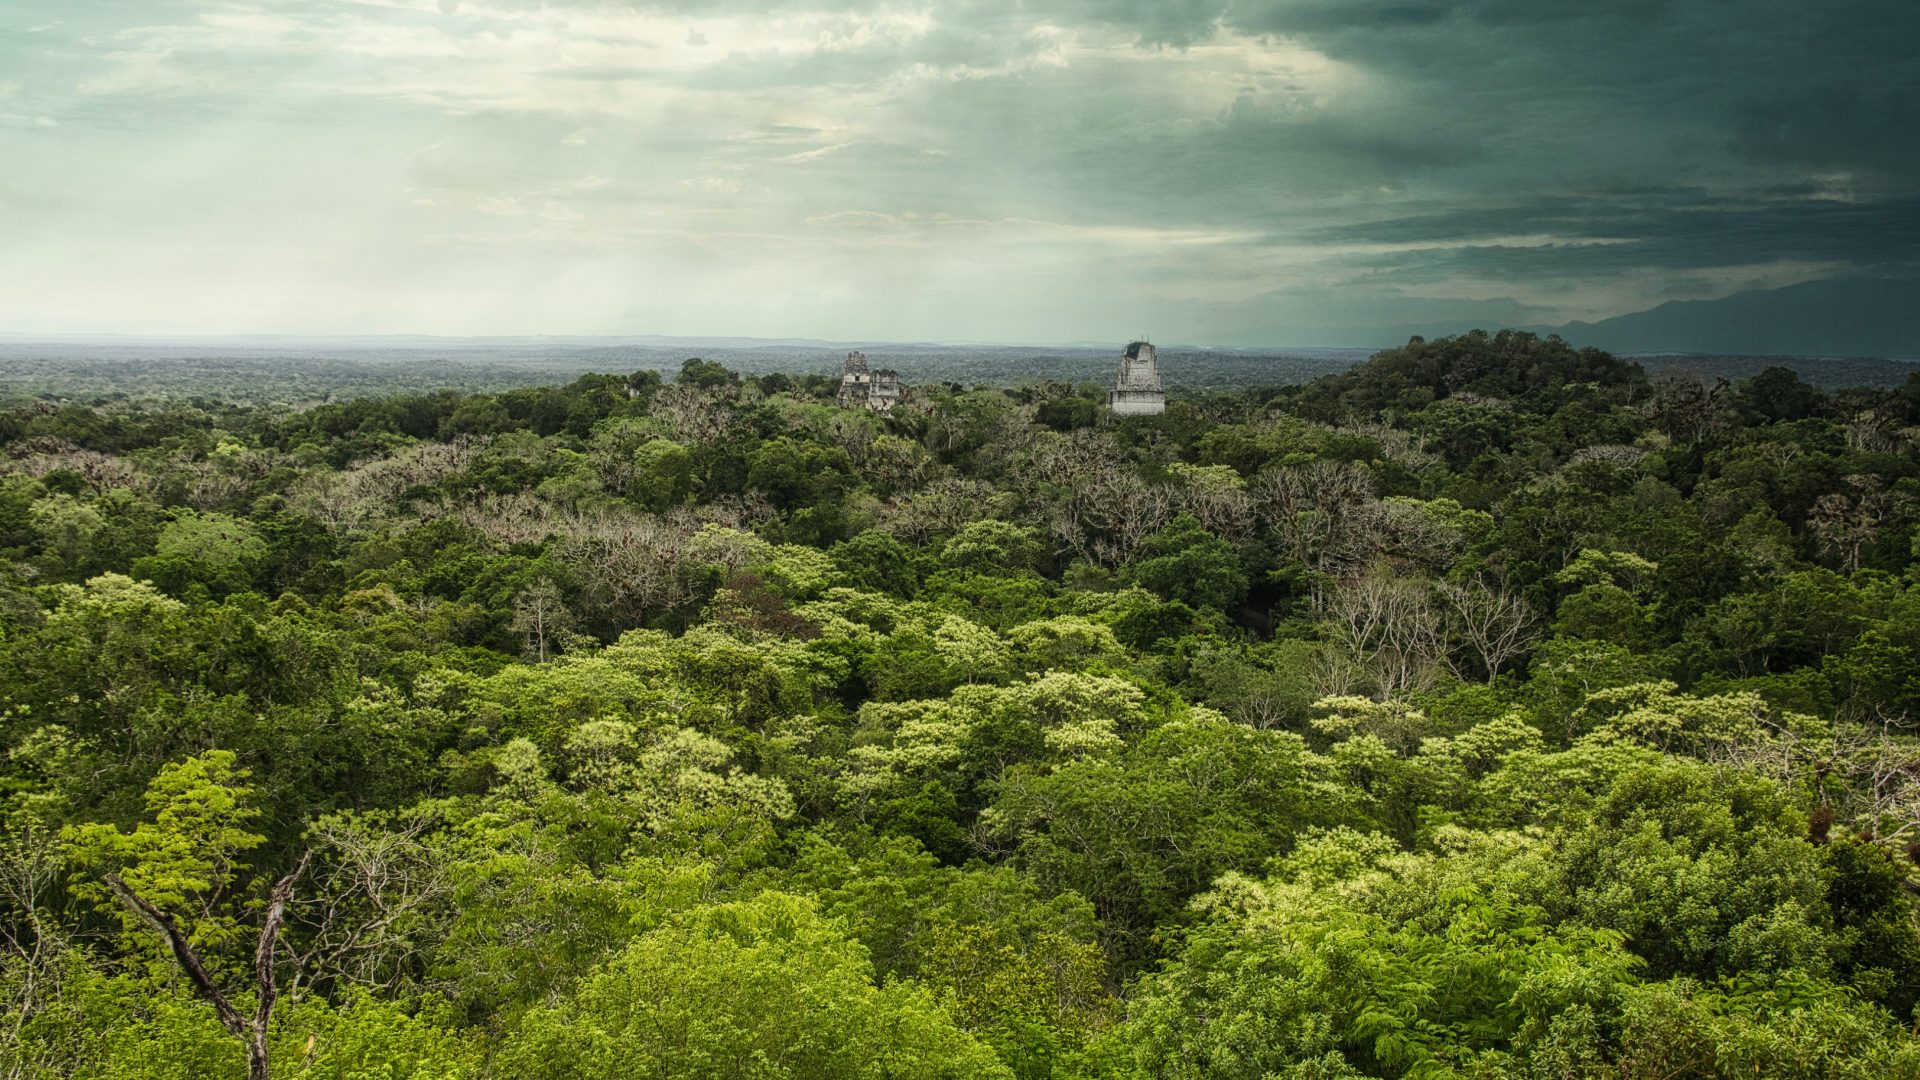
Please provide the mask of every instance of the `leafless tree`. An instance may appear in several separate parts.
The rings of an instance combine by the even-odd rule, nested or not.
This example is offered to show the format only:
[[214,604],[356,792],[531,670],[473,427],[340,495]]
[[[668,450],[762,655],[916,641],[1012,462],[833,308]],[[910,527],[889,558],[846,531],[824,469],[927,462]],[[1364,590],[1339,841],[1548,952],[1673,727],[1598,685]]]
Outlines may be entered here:
[[1337,586],[1325,606],[1338,644],[1373,676],[1378,696],[1384,700],[1430,684],[1444,649],[1443,623],[1426,580],[1394,576],[1383,567],[1379,567]]
[[1709,759],[1754,771],[1792,785],[1803,786],[1831,819],[1847,822],[1864,836],[1887,845],[1912,841],[1920,831],[1920,744],[1882,722],[1846,723],[1809,735],[1769,715],[1756,724],[1756,735],[1710,747]]
[[976,480],[948,478],[934,481],[918,491],[891,502],[883,508],[881,526],[888,532],[913,544],[924,544],[934,539],[954,534],[968,522],[984,516],[997,516],[1005,510],[1006,497],[988,484]]
[[515,596],[509,628],[524,636],[523,655],[532,662],[545,663],[555,640],[573,627],[573,618],[563,603],[560,591],[551,580],[544,577]]
[[697,522],[692,514],[651,515],[620,508],[558,512],[535,499],[536,524],[528,533],[560,538],[553,548],[556,558],[577,568],[584,583],[584,597],[618,627],[640,626],[648,614],[671,610],[688,602],[697,592],[688,574]]
[[1437,591],[1446,608],[1449,626],[1472,652],[1484,671],[1489,686],[1495,681],[1498,671],[1508,662],[1525,653],[1537,634],[1537,614],[1524,598],[1487,581],[1483,576],[1476,575],[1463,582],[1440,582]]
[[1885,729],[1858,729],[1841,744],[1846,752],[1835,756],[1837,760],[1848,762],[1855,802],[1853,818],[1867,826],[1871,836],[1883,841],[1897,841],[1920,832],[1920,749],[1909,740],[1896,738]]
[[1645,448],[1619,444],[1607,444],[1579,448],[1569,459],[1568,466],[1573,467],[1592,463],[1603,464],[1630,474],[1639,474],[1649,453]]
[[1372,476],[1364,467],[1350,462],[1323,461],[1266,470],[1250,481],[1249,490],[1256,512],[1274,536],[1278,550],[1292,560],[1322,572],[1337,575],[1366,564],[1373,553],[1373,542],[1359,516],[1375,502]]
[[1644,409],[1649,420],[1676,441],[1692,444],[1719,427],[1724,420],[1730,384],[1724,379],[1717,379],[1711,387],[1696,375],[1676,374],[1658,380]]
[[1337,646],[1317,650],[1313,653],[1310,674],[1316,697],[1340,696],[1358,693],[1368,677],[1367,669],[1349,652]]
[[336,536],[350,534],[366,524],[388,519],[407,490],[431,485],[468,468],[489,440],[463,435],[447,442],[421,442],[406,447],[388,457],[374,459],[346,470],[312,473],[298,484],[291,496],[292,505],[329,528]]
[[278,990],[274,953],[295,883],[305,870],[308,860],[304,854],[297,866],[273,886],[258,938],[254,962],[256,1008],[252,1017],[243,1016],[227,999],[173,917],[139,896],[118,875],[108,874],[102,879],[120,901],[165,939],[174,957],[196,992],[211,1003],[222,1026],[246,1046],[249,1080],[269,1080],[268,1029]]
[[425,842],[436,820],[429,813],[410,813],[394,821],[373,825],[349,816],[323,818],[307,834],[318,857],[311,898],[295,902],[290,917],[295,925],[293,953],[296,976],[293,993],[303,984],[341,984],[390,990],[403,981],[436,932],[431,914],[452,889],[441,858]]
[[487,495],[468,501],[447,501],[435,506],[435,516],[452,518],[503,544],[536,543],[564,531],[557,522],[563,511],[529,492],[517,492],[506,495]]
[[780,513],[763,492],[751,491],[742,494],[721,496],[695,507],[677,507],[667,512],[666,519],[678,525],[697,530],[700,525],[710,523],[737,530],[747,530],[758,524],[777,519]]
[[1887,519],[1904,510],[1908,500],[1904,493],[1887,491],[1883,482],[1876,476],[1856,474],[1844,478],[1850,491],[1827,493],[1816,500],[1808,521],[1823,550],[1839,557],[1848,573],[1859,570],[1865,548],[1876,538]]
[[12,976],[1,981],[6,993],[0,997],[0,1015],[8,1018],[7,1044],[18,1048],[23,1027],[58,991],[63,967],[59,957],[67,944],[47,907],[47,898],[60,880],[64,865],[56,831],[30,820],[0,842],[0,908],[6,915],[0,919],[0,944],[5,951],[0,963]]
[[1443,570],[1454,563],[1465,543],[1465,537],[1456,529],[1442,522],[1414,501],[1390,499],[1366,504],[1355,510],[1347,534],[1347,547],[1335,553],[1347,567],[1359,562],[1387,561],[1400,571]]
[[1117,565],[1130,561],[1145,538],[1162,527],[1173,515],[1175,492],[1167,485],[1149,483],[1134,471],[1114,469],[1089,476],[1071,492],[1057,513],[1051,532],[1072,552],[1092,562]]
[[865,410],[837,409],[827,414],[817,426],[820,441],[828,442],[841,448],[856,467],[865,466],[871,446],[884,431],[875,415]]
[[1026,456],[1026,476],[1039,483],[1067,489],[1085,478],[1120,470],[1124,467],[1125,455],[1109,433],[1090,429],[1079,429],[1067,434],[1043,433],[1037,437]]
[[1853,413],[1845,422],[1843,430],[1847,445],[1851,449],[1873,452],[1888,452],[1896,448],[1901,438],[1896,426],[1900,412],[1892,401],[1883,400]]
[[725,434],[733,422],[734,413],[719,402],[710,394],[695,387],[679,385],[664,386],[654,394],[651,405],[651,414],[663,421],[673,430],[676,441],[691,443],[708,443]]
[[[1376,421],[1362,421],[1340,427],[1335,430],[1373,440],[1380,448],[1380,456],[1416,472],[1438,463],[1442,460],[1440,455],[1428,450],[1425,436]],[[1465,395],[1455,394],[1456,401]]]
[[1255,525],[1255,508],[1253,500],[1242,487],[1197,481],[1189,477],[1176,491],[1178,508],[1191,514],[1211,532],[1236,542],[1244,541],[1250,537]]
[[269,449],[242,448],[238,443],[225,442],[209,455],[197,456],[193,451],[182,449],[168,459],[165,467],[169,482],[184,493],[185,501],[196,510],[212,510],[226,504],[285,461],[285,456]]
[[97,494],[119,489],[146,491],[153,487],[152,478],[138,469],[134,463],[124,458],[78,447],[62,439],[43,437],[31,441],[32,452],[26,454],[21,447],[10,448],[17,460],[9,463],[7,471],[19,472],[38,478],[57,470],[76,472]]
[[[32,459],[76,451],[80,449],[78,445],[67,439],[51,435],[37,435],[10,441],[5,448],[6,456],[16,462],[23,462]],[[31,411],[44,415],[59,411],[59,405],[51,402],[39,402],[29,407]],[[10,464],[9,469],[16,467]]]
[[1511,400],[1468,390],[1455,389],[1448,395],[1450,400],[1456,401],[1495,411],[1511,413],[1516,408]]
[[1254,529],[1255,516],[1252,500],[1244,491],[1190,488],[1184,491],[1180,504],[1181,508],[1192,514],[1211,532],[1235,542],[1243,542],[1250,537]]

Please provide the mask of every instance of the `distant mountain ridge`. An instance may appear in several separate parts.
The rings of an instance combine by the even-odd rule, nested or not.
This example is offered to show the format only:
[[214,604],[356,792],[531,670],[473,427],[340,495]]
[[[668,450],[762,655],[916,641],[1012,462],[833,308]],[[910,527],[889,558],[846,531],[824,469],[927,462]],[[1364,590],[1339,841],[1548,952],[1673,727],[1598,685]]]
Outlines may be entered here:
[[[1714,300],[1671,301],[1649,309],[1600,320],[1522,326],[1537,333],[1559,335],[1572,343],[1625,354],[1673,353],[1755,357],[1840,357],[1920,360],[1920,279],[1862,278],[1827,278],[1777,289],[1745,291]],[[1026,349],[1050,352],[1089,352],[1117,356],[1123,342],[906,341],[701,335],[619,334],[610,335],[248,334],[204,335],[51,334],[0,332],[0,349],[15,350],[45,347],[265,353],[376,351],[458,353],[516,352],[535,355],[600,350],[652,349],[741,352],[750,351],[875,349],[923,351]],[[1299,355],[1392,347],[1415,334],[1430,338],[1520,324],[1512,301],[1486,301],[1481,313],[1455,311],[1442,318],[1372,322],[1299,328],[1294,345],[1205,345],[1158,343],[1163,350]],[[1224,332],[1227,339],[1265,335],[1245,327]],[[1179,335],[1205,341],[1206,332]]]
[[1593,322],[1576,321],[1557,326],[1532,328],[1544,333],[1556,333],[1576,345],[1592,346],[1618,353],[1689,353],[1810,357],[1839,356],[1920,359],[1920,281],[1857,278],[1817,280],[1778,289],[1746,291],[1715,300],[1669,302],[1650,309]]

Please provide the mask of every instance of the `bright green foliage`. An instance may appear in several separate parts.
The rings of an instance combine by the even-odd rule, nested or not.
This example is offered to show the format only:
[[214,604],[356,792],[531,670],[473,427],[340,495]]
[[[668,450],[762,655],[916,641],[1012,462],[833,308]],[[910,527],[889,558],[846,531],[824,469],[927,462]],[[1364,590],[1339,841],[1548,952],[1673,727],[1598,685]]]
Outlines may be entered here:
[[[146,788],[147,818],[128,832],[104,823],[70,827],[64,836],[74,872],[73,892],[120,919],[130,940],[148,943],[146,925],[111,896],[97,875],[116,872],[139,894],[180,921],[191,942],[217,956],[245,944],[247,935],[227,905],[228,893],[245,869],[242,858],[266,839],[248,829],[260,815],[251,804],[247,770],[236,768],[234,753],[216,749],[163,767]],[[156,972],[168,962],[156,957]]]
[[1019,651],[1023,666],[1031,670],[1076,670],[1094,666],[1123,663],[1126,658],[1125,650],[1109,627],[1084,618],[1065,616],[1026,623],[1012,629],[1007,635],[1012,645]]
[[1920,455],[1920,388],[1830,392],[1774,370],[1723,392],[1514,330],[1413,343],[1311,385],[1197,392],[1177,382],[1165,415],[1107,423],[1094,385],[914,386],[890,414],[838,408],[828,373],[737,374],[711,361],[493,393],[425,392],[287,407],[45,394],[0,412],[0,1076],[238,1078],[245,1056],[155,933],[109,893],[108,872],[169,913],[242,1014],[257,1000],[253,950],[274,882],[301,866],[268,967],[280,991],[268,1030],[274,1076],[406,1080],[563,1076],[1607,1080],[1920,1077]]
[[1569,830],[1559,855],[1558,907],[1585,924],[1618,930],[1657,975],[1686,974],[1709,978],[1746,972],[1828,971],[1823,925],[1824,891],[1817,853],[1805,840],[1807,821],[1775,785],[1757,778],[1695,764],[1676,764],[1624,774],[1594,805],[1582,826]]
[[107,523],[103,514],[93,506],[79,501],[69,494],[53,494],[33,503],[30,513],[30,522],[35,538],[47,555],[54,557],[71,572],[88,567],[96,538]]
[[[57,1051],[73,1064],[70,1076],[87,1080],[239,1080],[247,1074],[237,1042],[221,1029],[211,1008],[180,991],[155,993],[152,987],[131,979],[107,978],[81,971],[63,985],[56,1003],[27,1024],[19,1047],[26,1062],[34,1055]],[[424,1010],[414,1015],[394,1005],[361,997],[336,1007],[312,998],[277,1013],[279,1022],[271,1040],[274,1075],[292,1080],[475,1080],[485,1075],[480,1041],[456,1033],[443,1018]],[[15,1074],[37,1079],[57,1074],[28,1070]]]
[[1008,1075],[990,1051],[958,1028],[951,1014],[931,994],[905,983],[876,989],[865,949],[848,939],[801,897],[768,892],[754,899],[703,909],[639,937],[567,999],[529,1014],[518,1033],[502,1048],[497,1066],[520,1077],[624,1078],[948,1078],[966,1080]]
[[876,592],[910,597],[914,592],[920,576],[916,561],[918,552],[889,534],[875,530],[868,530],[833,547],[829,553],[835,565],[848,579],[853,587]]
[[1009,868],[942,868],[908,842],[895,839],[871,842],[847,836],[847,847],[817,841],[804,851],[797,865],[798,881],[820,898],[824,911],[846,921],[857,938],[868,947],[881,976],[909,977],[953,993],[960,1023],[990,1044],[1019,1076],[1045,1076],[1061,1057],[1079,1048],[1106,1023],[1105,959],[1094,939],[1098,922],[1090,905],[1072,892],[1042,900],[1031,880]]
[[[1755,980],[1735,982],[1727,991],[1710,990],[1684,979],[1640,988],[1625,998],[1620,1018],[1617,1057],[1620,1070],[1627,1075],[1699,1075],[1727,1080],[1759,1075],[1787,1080],[1909,1080],[1920,1075],[1920,1054],[1910,1041],[1890,1036],[1886,1015],[1858,1005],[1844,989],[1803,978],[1789,977],[1774,981]],[[1596,1063],[1607,1055],[1601,1036],[1582,1032],[1583,1038],[1565,1040],[1580,1049],[1576,1058]]]
[[135,561],[133,569],[136,577],[157,582],[175,593],[197,582],[218,595],[246,587],[268,554],[269,546],[250,523],[221,514],[186,514],[167,524],[159,533],[155,555]]
[[1011,573],[1034,570],[1040,554],[1040,546],[1033,530],[990,519],[970,522],[942,546],[938,561],[942,569],[989,574]]
[[1176,964],[1143,981],[1138,1007],[1108,1038],[1128,1048],[1116,1054],[1142,1076],[1196,1077],[1277,1074],[1293,1063],[1334,1058],[1373,1076],[1424,1076],[1493,1065],[1544,1035],[1555,1017],[1599,999],[1629,976],[1634,960],[1604,931],[1552,932],[1539,910],[1468,888],[1432,900],[1423,918],[1405,922],[1334,908],[1316,913],[1309,905],[1263,910],[1241,926],[1229,921],[1194,932]]
[[1085,757],[1046,770],[1024,766],[1011,770],[1001,782],[987,822],[1024,867],[1048,889],[1072,889],[1092,900],[1124,950],[1144,949],[1143,937],[1158,923],[1178,919],[1185,901],[1224,871],[1254,869],[1265,859],[1283,852],[1294,834],[1308,825],[1341,823],[1350,816],[1343,797],[1330,798],[1320,781],[1324,769],[1296,735],[1255,732],[1196,709],[1195,714],[1152,729],[1112,753]]

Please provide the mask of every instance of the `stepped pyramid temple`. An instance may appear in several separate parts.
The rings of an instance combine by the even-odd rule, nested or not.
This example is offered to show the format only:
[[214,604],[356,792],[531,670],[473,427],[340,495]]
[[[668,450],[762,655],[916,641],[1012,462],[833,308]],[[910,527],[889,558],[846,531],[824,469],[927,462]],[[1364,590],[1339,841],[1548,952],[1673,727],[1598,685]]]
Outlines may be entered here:
[[837,400],[841,407],[864,407],[879,412],[889,412],[902,395],[898,373],[890,369],[870,370],[864,351],[851,351],[847,355],[843,368],[842,381]]
[[1109,407],[1112,414],[1118,416],[1157,415],[1165,411],[1166,398],[1157,366],[1157,356],[1154,346],[1144,341],[1134,341],[1127,346],[1112,390],[1109,395]]

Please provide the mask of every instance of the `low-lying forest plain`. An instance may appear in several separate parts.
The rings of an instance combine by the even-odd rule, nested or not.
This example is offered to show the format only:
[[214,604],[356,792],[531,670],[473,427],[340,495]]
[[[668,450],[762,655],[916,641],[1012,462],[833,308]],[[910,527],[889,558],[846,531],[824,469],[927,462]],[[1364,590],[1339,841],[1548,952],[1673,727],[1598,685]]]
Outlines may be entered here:
[[1920,1078],[1920,866],[1920,384],[1829,392],[1784,368],[1713,384],[1507,331],[1416,342],[1306,384],[1175,396],[1164,415],[1114,421],[1090,388],[913,386],[889,415],[838,408],[825,375],[739,375],[712,361],[494,393],[425,392],[305,408],[181,401],[28,401],[0,412],[0,1068],[8,1078],[993,1078]]

